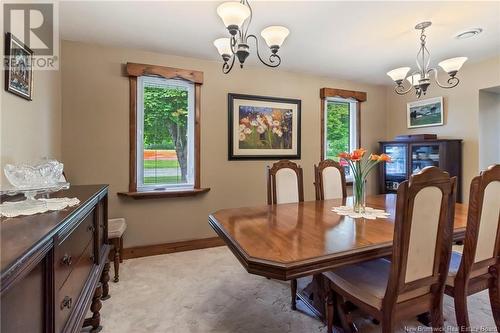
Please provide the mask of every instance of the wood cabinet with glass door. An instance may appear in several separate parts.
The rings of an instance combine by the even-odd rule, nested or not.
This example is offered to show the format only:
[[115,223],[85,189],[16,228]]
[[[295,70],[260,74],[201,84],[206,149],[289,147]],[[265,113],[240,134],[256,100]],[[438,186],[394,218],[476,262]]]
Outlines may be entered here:
[[380,146],[380,152],[386,153],[392,157],[392,163],[381,163],[379,169],[379,193],[383,194],[392,193],[396,193],[399,184],[405,180],[409,179],[410,175],[418,172],[426,166],[435,166],[449,173],[451,177],[457,176],[457,202],[462,202],[462,139],[429,139],[427,140],[383,141],[379,142]]

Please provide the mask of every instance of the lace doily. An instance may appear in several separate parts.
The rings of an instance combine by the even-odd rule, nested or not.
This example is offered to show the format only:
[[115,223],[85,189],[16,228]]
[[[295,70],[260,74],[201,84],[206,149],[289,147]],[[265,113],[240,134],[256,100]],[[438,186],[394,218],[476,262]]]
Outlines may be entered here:
[[377,209],[375,209],[370,207],[366,207],[365,209],[365,213],[355,213],[352,206],[340,206],[340,207],[336,207],[332,208],[332,211],[340,215],[344,216],[348,216],[352,218],[363,218],[373,220],[377,218],[386,218],[390,216],[391,215],[383,210]]
[[0,205],[0,216],[5,217],[14,217],[22,215],[32,215],[40,213],[44,213],[48,211],[54,211],[61,210],[67,207],[71,207],[76,205],[80,203],[80,200],[77,198],[68,198],[51,198],[49,199],[43,198],[35,200],[29,200],[13,202],[5,202]]

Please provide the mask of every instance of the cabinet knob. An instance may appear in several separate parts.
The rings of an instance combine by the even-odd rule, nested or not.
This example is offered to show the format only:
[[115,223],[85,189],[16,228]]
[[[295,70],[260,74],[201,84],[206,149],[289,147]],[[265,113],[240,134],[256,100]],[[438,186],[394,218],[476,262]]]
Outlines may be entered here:
[[88,225],[90,226],[86,229],[90,232],[94,232],[95,231],[95,227],[92,225]]
[[72,265],[72,256],[70,255],[66,254],[62,257],[61,262],[62,264],[68,266]]
[[62,311],[65,307],[66,308],[70,309],[72,306],[72,298],[66,295],[61,303],[60,308]]
[[93,263],[95,260],[95,258],[93,254],[89,256],[90,261]]

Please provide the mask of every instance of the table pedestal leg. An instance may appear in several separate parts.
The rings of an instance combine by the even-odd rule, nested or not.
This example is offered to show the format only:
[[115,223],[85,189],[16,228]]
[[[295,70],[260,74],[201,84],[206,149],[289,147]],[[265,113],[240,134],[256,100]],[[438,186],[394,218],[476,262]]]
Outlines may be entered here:
[[299,299],[303,302],[312,313],[318,317],[324,322],[326,323],[326,314],[325,301],[328,294],[327,286],[324,282],[322,274],[313,275],[312,282],[310,278],[304,278],[298,279],[298,291],[297,295]]

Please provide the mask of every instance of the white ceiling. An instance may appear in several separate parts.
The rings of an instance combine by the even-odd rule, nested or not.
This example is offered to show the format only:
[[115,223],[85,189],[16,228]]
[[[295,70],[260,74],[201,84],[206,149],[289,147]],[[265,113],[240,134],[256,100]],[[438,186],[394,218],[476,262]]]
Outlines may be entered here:
[[[267,26],[279,24],[287,26],[290,30],[290,34],[279,53],[283,58],[282,69],[380,84],[392,84],[385,72],[396,67],[415,65],[415,56],[418,49],[418,32],[412,27],[420,21],[429,20],[434,24],[427,30],[428,44],[434,65],[445,58],[457,56],[468,56],[470,63],[500,54],[500,2],[461,2],[451,1],[433,2],[417,2],[297,1],[250,1],[255,15],[249,30],[260,37],[260,31]],[[220,61],[220,57],[212,43],[214,39],[228,34],[216,12],[216,8],[222,1],[65,1],[60,3],[60,30],[62,39],[111,45]],[[461,40],[454,39],[456,33],[474,27],[484,28],[483,33],[476,38]],[[256,56],[253,52],[247,62],[257,64]],[[266,46],[261,52],[269,54]],[[261,46],[266,45],[261,38]]]

